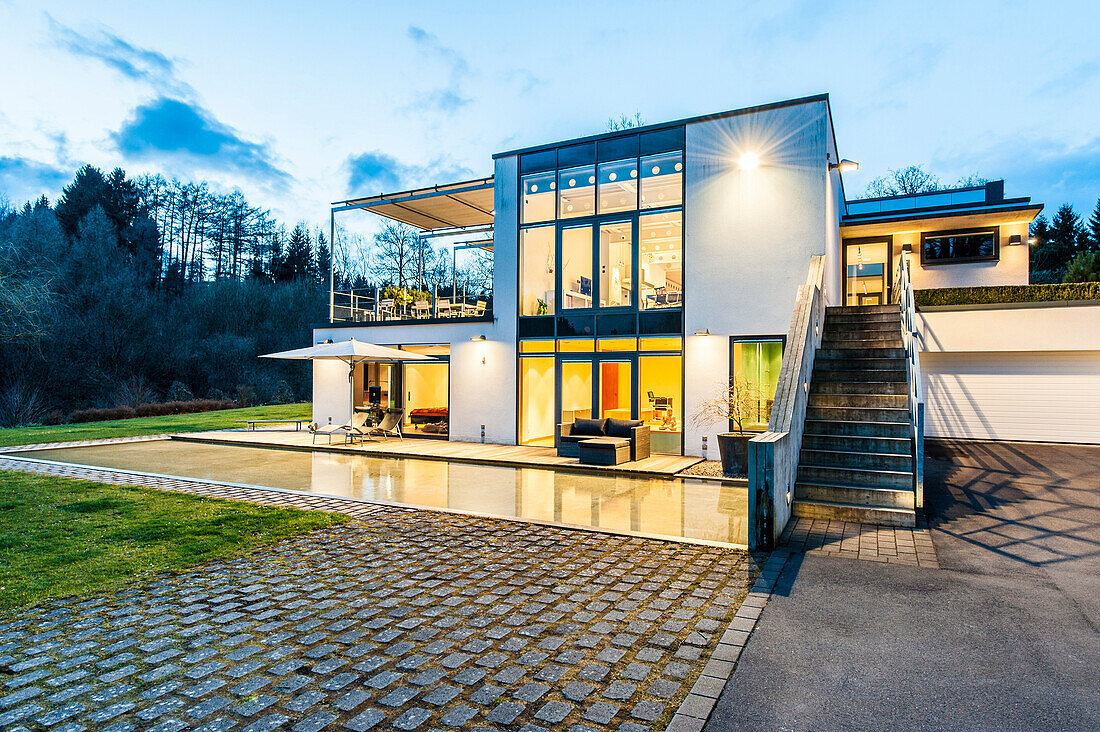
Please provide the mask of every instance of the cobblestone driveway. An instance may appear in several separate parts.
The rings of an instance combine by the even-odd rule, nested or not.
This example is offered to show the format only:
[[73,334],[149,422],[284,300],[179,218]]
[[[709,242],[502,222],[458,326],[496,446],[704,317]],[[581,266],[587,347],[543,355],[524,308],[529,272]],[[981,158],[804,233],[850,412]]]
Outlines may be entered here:
[[419,511],[384,508],[363,521],[306,535],[253,555],[154,580],[137,589],[76,604],[53,603],[0,622],[0,663],[7,668],[0,689],[0,728],[43,730],[265,730],[487,728],[643,730],[663,728],[689,689],[758,572],[752,556],[738,551]]

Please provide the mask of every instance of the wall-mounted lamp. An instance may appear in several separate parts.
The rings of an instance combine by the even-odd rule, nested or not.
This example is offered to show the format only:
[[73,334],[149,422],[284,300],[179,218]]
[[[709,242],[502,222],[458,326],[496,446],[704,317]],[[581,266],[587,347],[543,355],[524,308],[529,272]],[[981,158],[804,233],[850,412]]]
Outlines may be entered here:
[[1009,237],[1008,245],[1020,245],[1023,243],[1022,236],[1019,234],[1014,234]]
[[473,342],[485,341],[487,337],[483,334],[472,337],[469,339]]
[[709,329],[703,328],[704,329],[699,329],[694,332],[694,336],[709,336],[710,334]]
[[912,253],[912,242],[904,242],[900,250],[903,252]]
[[760,164],[760,160],[758,154],[754,152],[746,152],[740,156],[738,163],[740,168],[744,170],[754,169]]
[[841,172],[852,172],[858,170],[859,166],[857,162],[847,159],[843,159],[836,163],[829,163],[829,170],[838,170]]
[[1035,237],[1029,237],[1028,242],[1028,246],[1033,246],[1037,244],[1037,238]]

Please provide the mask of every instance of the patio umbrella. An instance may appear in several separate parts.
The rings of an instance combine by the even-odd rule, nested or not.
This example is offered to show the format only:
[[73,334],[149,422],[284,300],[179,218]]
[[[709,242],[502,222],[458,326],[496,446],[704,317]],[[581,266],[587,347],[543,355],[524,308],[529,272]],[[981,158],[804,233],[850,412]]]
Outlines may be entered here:
[[267,358],[297,360],[338,360],[347,363],[349,367],[349,391],[351,399],[349,404],[354,411],[354,372],[356,365],[371,362],[391,362],[429,360],[436,360],[430,356],[359,341],[353,338],[345,341],[321,343],[314,346],[269,354],[260,355],[261,358]]

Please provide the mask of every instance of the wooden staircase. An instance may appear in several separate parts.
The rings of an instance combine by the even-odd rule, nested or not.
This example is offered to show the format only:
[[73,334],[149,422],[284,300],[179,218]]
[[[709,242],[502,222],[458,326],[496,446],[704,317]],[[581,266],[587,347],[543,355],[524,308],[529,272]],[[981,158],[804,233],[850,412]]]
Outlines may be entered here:
[[912,438],[906,351],[903,344],[901,311],[898,305],[827,307],[821,345],[815,356],[791,512],[796,516],[910,527],[915,525],[914,447]]

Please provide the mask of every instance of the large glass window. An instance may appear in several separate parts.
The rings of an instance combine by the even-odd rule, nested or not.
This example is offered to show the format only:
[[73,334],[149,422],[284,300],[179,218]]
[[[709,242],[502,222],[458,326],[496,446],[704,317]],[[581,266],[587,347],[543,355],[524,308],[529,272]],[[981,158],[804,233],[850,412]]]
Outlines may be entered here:
[[630,306],[632,302],[632,221],[605,223],[600,226],[600,287],[599,291],[600,307],[615,307]]
[[662,356],[639,356],[639,417],[650,427],[652,452],[681,454],[682,414],[682,357],[678,355]]
[[633,210],[637,208],[638,192],[638,171],[636,158],[605,163],[601,163],[598,167],[599,193],[599,213],[609,213]]
[[544,226],[522,230],[520,252],[520,315],[546,315],[555,313],[555,226]]
[[748,340],[734,342],[733,347],[730,404],[740,410],[742,422],[741,429],[761,431],[766,430],[774,401],[782,359],[783,345],[781,340]]
[[599,363],[600,371],[599,395],[600,417],[626,420],[631,418],[631,363],[627,361],[604,361]]
[[566,219],[587,216],[591,216],[595,211],[595,168],[591,166],[583,166],[559,171],[558,176],[559,202],[559,218]]
[[884,304],[886,300],[886,270],[889,257],[889,246],[887,240],[881,241],[860,241],[853,243],[846,243],[845,250],[847,268],[845,286],[847,305],[865,305]]
[[974,261],[986,261],[995,260],[998,254],[996,229],[923,234],[922,238],[921,264]]
[[562,309],[592,308],[593,288],[592,265],[593,261],[592,246],[592,226],[575,226],[562,228]]
[[405,393],[405,424],[403,428],[407,433],[446,436],[449,431],[449,362],[423,362],[403,363],[403,386]]
[[562,361],[561,366],[561,423],[569,423],[578,418],[592,418],[593,370],[591,361]]
[[555,425],[554,421],[555,413],[555,358],[551,357],[520,357],[520,412],[519,419],[521,444],[530,444],[550,446],[554,445]]
[[683,154],[679,151],[643,157],[641,161],[641,209],[647,209],[678,205],[682,204],[682,186]]
[[639,215],[640,287],[640,308],[645,309],[681,306],[683,297],[682,211]]
[[522,191],[521,214],[521,223],[531,223],[554,220],[555,216],[555,171],[548,171],[523,176],[521,180]]

